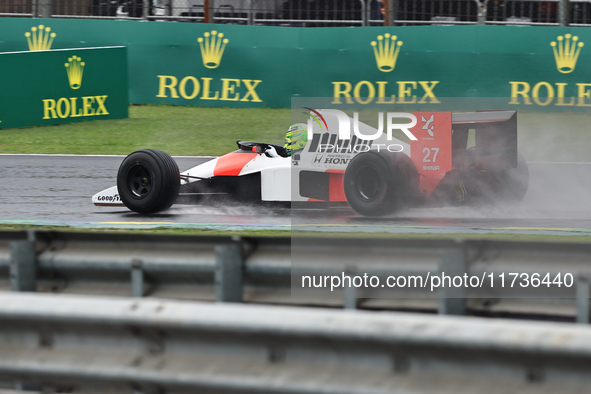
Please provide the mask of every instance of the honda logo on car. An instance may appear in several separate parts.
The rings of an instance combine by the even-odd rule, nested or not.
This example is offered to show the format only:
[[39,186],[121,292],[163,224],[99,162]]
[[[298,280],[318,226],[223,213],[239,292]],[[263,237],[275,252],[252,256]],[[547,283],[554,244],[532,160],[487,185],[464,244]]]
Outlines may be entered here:
[[348,163],[351,159],[352,158],[344,156],[342,157],[337,157],[339,156],[333,157],[329,156],[325,158],[324,164],[348,164]]
[[347,155],[338,155],[332,154],[334,155],[315,155],[312,164],[317,165],[346,165],[351,161],[351,157]]

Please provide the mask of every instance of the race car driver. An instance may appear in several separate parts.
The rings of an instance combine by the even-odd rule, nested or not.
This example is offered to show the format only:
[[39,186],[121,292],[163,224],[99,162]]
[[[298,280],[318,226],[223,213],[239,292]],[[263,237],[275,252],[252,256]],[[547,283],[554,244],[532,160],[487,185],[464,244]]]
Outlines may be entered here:
[[289,127],[286,135],[284,148],[285,147],[288,155],[291,156],[296,153],[302,150],[305,146],[308,138],[307,125],[303,123],[298,123]]

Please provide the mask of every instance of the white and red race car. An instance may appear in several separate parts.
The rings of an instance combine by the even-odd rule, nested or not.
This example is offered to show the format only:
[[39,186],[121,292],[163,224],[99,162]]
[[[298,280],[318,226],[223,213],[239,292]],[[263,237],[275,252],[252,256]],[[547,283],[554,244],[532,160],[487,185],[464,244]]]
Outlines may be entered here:
[[[357,213],[368,216],[382,216],[404,207],[458,205],[486,202],[521,200],[527,191],[529,176],[527,164],[517,151],[517,111],[484,111],[467,113],[436,112],[414,113],[418,121],[411,131],[417,140],[407,143],[394,138],[387,139],[385,134],[375,140],[366,140],[353,136],[348,140],[340,140],[337,133],[315,133],[301,152],[289,156],[284,147],[276,144],[238,141],[238,150],[188,169],[181,173],[172,157],[162,151],[147,149],[134,152],[124,159],[117,174],[117,185],[98,193],[91,198],[96,206],[125,206],[133,211],[144,214],[164,211],[177,202],[191,200],[197,203],[206,199],[231,199],[241,202],[305,202],[348,203]],[[359,131],[364,135],[373,135],[377,130],[362,123]],[[329,123],[327,129],[338,130]]]

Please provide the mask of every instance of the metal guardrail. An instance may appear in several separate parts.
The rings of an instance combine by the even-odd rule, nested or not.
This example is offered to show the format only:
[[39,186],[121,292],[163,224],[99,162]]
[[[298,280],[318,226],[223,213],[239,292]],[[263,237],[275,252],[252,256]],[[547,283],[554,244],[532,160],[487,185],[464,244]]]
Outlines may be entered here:
[[106,294],[141,297],[148,296],[229,301],[242,301],[243,284],[258,291],[273,290],[289,291],[290,281],[290,250],[291,240],[287,238],[264,238],[208,237],[78,233],[32,231],[28,232],[0,232],[0,289],[19,291],[31,291],[85,294]]
[[[576,244],[486,241],[363,239],[293,238],[299,246],[297,255],[291,252],[291,238],[266,238],[206,237],[32,231],[28,232],[0,232],[0,290],[31,291],[78,294],[168,298],[213,301],[310,305],[356,308],[437,311],[443,314],[532,315],[589,323],[589,288],[591,245]],[[502,298],[498,296],[478,298],[462,289],[447,290],[434,294],[427,289],[417,288],[392,298],[369,298],[360,289],[345,289],[333,298],[325,294],[301,293],[292,290],[292,256],[298,260],[311,261],[316,273],[330,275],[342,271],[425,276],[429,273],[448,272],[468,273],[480,276],[484,272],[571,272],[575,281],[574,286],[548,296],[553,298]]]
[[310,27],[323,26],[414,25],[419,24],[441,25],[466,24],[570,25],[591,26],[591,1],[585,0],[108,0],[3,0],[0,4],[0,16],[21,16],[75,18],[146,19],[194,22],[296,26]]
[[399,392],[414,393],[503,392],[570,393],[586,391],[591,383],[591,328],[558,323],[528,322],[407,314],[228,304],[211,304],[169,301],[0,293],[0,380],[38,388],[46,392],[128,392],[145,393],[164,392],[187,393],[203,392],[244,393],[351,393],[362,394]]

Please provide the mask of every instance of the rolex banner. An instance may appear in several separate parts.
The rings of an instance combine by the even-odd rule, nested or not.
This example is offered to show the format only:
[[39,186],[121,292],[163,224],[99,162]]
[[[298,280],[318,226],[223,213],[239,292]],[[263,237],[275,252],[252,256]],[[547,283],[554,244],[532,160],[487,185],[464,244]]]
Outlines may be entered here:
[[[459,26],[419,26],[328,28],[299,28],[134,21],[3,18],[0,27],[0,51],[31,51],[121,45],[128,46],[129,96],[132,103],[163,103],[179,105],[246,107],[290,107],[291,97],[332,97],[335,104],[438,104],[444,97],[500,97],[509,108],[551,111],[586,111],[591,104],[591,68],[586,66],[591,60],[591,29],[583,27]],[[40,75],[23,70],[18,76],[11,71],[2,75],[4,79],[23,78],[30,81]],[[87,89],[87,78],[96,65],[81,57],[86,64],[81,89]],[[102,69],[110,78],[123,77],[123,73],[112,72]],[[44,74],[49,64],[42,62],[38,72]],[[67,76],[62,63],[62,77]],[[108,80],[101,80],[102,87]]]
[[[128,117],[127,51],[125,47],[107,47],[44,51],[36,50],[21,52],[0,53],[0,103],[0,128],[6,128],[56,124],[103,119],[116,119]],[[26,36],[30,43],[38,47],[47,46],[55,37],[51,31],[47,34],[34,36],[30,34]]]

